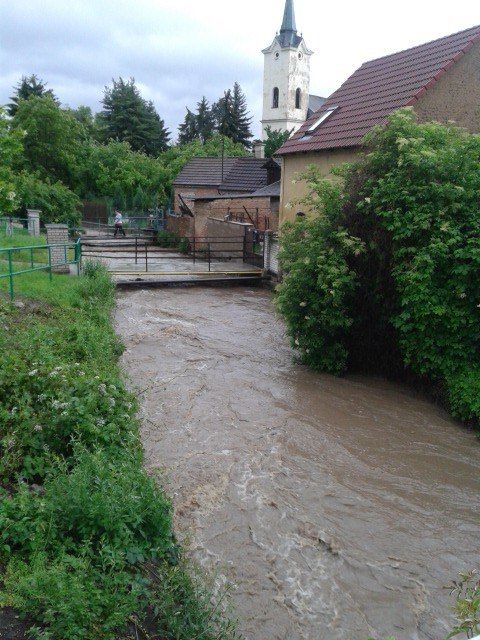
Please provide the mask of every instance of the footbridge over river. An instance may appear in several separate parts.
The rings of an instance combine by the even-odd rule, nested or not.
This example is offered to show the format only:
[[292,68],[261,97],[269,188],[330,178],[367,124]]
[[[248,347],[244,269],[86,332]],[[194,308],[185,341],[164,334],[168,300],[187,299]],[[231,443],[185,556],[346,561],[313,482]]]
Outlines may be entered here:
[[235,284],[251,285],[261,283],[266,277],[264,270],[263,242],[247,243],[244,236],[229,238],[216,237],[198,238],[184,238],[174,246],[161,246],[148,235],[141,235],[133,237],[116,237],[90,234],[82,238],[82,261],[101,261],[107,266],[119,288],[142,287],[152,287]]

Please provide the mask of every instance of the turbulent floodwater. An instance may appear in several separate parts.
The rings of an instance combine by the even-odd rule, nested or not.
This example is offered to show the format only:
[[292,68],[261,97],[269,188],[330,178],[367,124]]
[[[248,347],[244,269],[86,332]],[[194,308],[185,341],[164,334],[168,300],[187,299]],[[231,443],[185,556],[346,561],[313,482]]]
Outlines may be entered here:
[[134,385],[142,390],[143,440],[149,469],[165,471],[174,502],[177,530],[187,536],[195,557],[233,587],[232,602],[247,640],[356,640],[393,635],[399,640],[441,640],[451,628],[450,595],[442,588],[464,570],[478,566],[480,547],[480,444],[474,435],[451,421],[443,411],[399,386],[368,378],[341,379],[315,374],[293,362],[283,325],[274,312],[270,293],[260,290],[180,289],[126,293],[118,298],[117,326],[128,348],[122,362]]

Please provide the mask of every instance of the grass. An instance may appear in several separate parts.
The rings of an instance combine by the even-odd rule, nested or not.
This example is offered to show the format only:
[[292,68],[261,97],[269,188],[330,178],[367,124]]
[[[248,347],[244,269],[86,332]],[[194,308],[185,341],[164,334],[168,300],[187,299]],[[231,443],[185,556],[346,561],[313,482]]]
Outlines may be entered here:
[[145,473],[136,415],[136,399],[125,388],[117,361],[123,349],[112,328],[111,315],[114,303],[114,289],[108,274],[99,265],[89,265],[80,279],[54,275],[52,284],[44,273],[35,273],[19,278],[18,290],[23,293],[13,306],[0,294],[0,564],[4,568],[0,596],[0,606],[12,608],[28,620],[32,638],[39,640],[115,640],[135,638],[162,640],[232,640],[238,637],[233,624],[223,616],[221,603],[213,601],[206,579],[189,564],[173,533],[171,504],[160,486]]
[[[36,267],[48,264],[48,254],[45,236],[36,237],[29,235],[26,230],[16,230],[12,236],[0,235],[0,249],[15,248],[20,250],[12,253],[13,271],[20,271],[31,268],[32,264]],[[48,295],[52,289],[47,271],[38,271],[31,273],[16,275],[14,279],[14,288],[16,293],[27,294],[40,291],[40,295]],[[0,275],[8,272],[8,253],[0,251]],[[9,282],[7,278],[0,278],[0,291],[8,290]],[[69,261],[74,261],[74,249],[67,249],[67,257]],[[29,247],[39,247],[33,249]]]
[[15,229],[12,236],[7,236],[4,231],[0,232],[0,248],[20,247],[35,246],[46,246],[46,235],[41,235],[37,237],[30,235],[27,230]]

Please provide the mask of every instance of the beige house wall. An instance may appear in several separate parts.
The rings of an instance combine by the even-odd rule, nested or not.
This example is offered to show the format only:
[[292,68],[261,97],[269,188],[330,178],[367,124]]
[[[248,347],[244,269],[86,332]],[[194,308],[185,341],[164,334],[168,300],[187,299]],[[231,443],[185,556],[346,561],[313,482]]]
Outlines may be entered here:
[[454,121],[457,125],[465,128],[472,132],[480,132],[480,42],[474,45],[469,51],[430,88],[426,92],[413,107],[419,117],[420,121],[428,121],[433,120],[444,123]]
[[[444,123],[452,121],[472,132],[480,132],[480,42],[477,43],[423,95],[413,107],[421,122],[433,120]],[[318,166],[325,177],[330,176],[332,167],[354,160],[361,149],[351,150],[337,150],[288,155],[283,158],[283,166],[280,211],[280,225],[287,220],[293,221],[299,211],[309,213],[308,208],[298,202],[307,195],[307,187],[304,181],[298,181],[295,185],[294,180],[311,164]]]
[[358,150],[350,150],[340,149],[331,151],[284,155],[282,166],[282,173],[280,207],[280,226],[286,221],[294,221],[298,212],[309,213],[308,207],[301,203],[307,194],[307,186],[305,181],[299,180],[298,176],[304,172],[310,164],[317,166],[325,177],[330,176],[332,168],[347,162],[353,161],[358,153]]

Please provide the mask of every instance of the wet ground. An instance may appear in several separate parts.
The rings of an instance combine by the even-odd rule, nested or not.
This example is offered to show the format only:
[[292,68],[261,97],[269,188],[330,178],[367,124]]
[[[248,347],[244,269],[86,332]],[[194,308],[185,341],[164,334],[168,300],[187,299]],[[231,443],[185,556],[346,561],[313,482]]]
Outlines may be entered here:
[[480,444],[475,435],[456,424],[440,409],[406,389],[380,380],[361,378],[338,379],[313,373],[294,363],[283,325],[273,310],[271,294],[262,290],[216,289],[141,291],[118,296],[117,327],[128,348],[122,362],[135,387],[142,391],[143,440],[149,469],[164,471],[174,501],[177,530],[187,537],[195,558],[218,575],[218,583],[233,583],[233,605],[247,640],[363,640],[393,635],[399,640],[441,640],[452,627],[450,594],[443,588],[462,571],[479,565],[480,539]]

